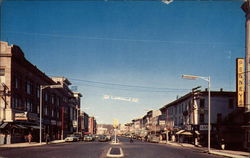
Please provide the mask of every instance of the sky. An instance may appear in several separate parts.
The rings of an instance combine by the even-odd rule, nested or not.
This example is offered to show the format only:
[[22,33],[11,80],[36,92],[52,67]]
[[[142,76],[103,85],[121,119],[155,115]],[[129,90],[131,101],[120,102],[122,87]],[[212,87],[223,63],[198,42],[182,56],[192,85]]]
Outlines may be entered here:
[[91,115],[95,116],[98,123],[112,123],[114,119],[118,119],[120,123],[126,123],[136,118],[142,117],[150,110],[156,110],[191,91],[193,87],[202,86],[203,91],[207,86],[207,82],[200,80],[188,80],[180,78],[182,74],[205,76],[211,76],[211,90],[216,91],[222,88],[226,91],[235,91],[235,59],[245,57],[245,14],[241,8],[242,1],[175,1],[169,4],[158,1],[121,1],[100,0],[86,1],[82,0],[74,1],[24,1],[14,1],[8,0],[1,3],[1,28],[0,40],[20,46],[28,60],[49,76],[63,76],[69,79],[76,90],[82,93],[81,109]]

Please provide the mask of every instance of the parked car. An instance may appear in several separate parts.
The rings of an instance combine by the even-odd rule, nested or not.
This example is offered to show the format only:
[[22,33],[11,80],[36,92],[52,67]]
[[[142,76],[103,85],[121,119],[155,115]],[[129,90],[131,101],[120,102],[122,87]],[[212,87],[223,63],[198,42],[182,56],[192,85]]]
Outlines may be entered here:
[[79,140],[80,139],[73,134],[70,134],[72,135],[68,135],[65,139],[65,142],[75,142]]
[[77,137],[79,141],[82,141],[83,139],[83,137],[81,133],[74,133],[73,135]]
[[83,139],[85,141],[94,141],[94,138],[90,135],[85,135]]

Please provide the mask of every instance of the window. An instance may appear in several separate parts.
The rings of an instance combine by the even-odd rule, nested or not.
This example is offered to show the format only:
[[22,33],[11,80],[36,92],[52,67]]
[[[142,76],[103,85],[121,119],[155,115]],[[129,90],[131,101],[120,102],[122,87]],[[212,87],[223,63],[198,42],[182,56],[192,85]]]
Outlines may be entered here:
[[54,104],[55,102],[55,96],[53,94],[51,98],[51,103]]
[[25,88],[27,94],[32,94],[32,83],[29,81],[24,82],[26,83]]
[[234,99],[229,99],[229,101],[228,108],[233,109],[234,107]]
[[56,106],[59,106],[60,102],[60,98],[58,97],[57,96],[56,102]]
[[40,98],[40,91],[39,84],[36,88],[36,97],[39,98]]
[[14,88],[18,89],[19,87],[19,79],[16,77],[14,77]]
[[38,105],[37,108],[37,113],[40,114],[40,105]]
[[205,121],[205,119],[204,114],[200,114],[199,117],[199,121],[200,123],[204,123]]
[[48,93],[45,93],[45,100],[47,103],[48,99]]
[[204,108],[205,106],[205,99],[200,99],[200,108]]
[[46,105],[45,107],[44,113],[47,117],[48,113],[48,109]]
[[217,113],[217,123],[221,123],[222,121],[222,114],[221,113]]
[[0,76],[5,76],[5,69],[1,68],[0,71]]
[[32,112],[33,106],[32,108],[33,105],[30,99],[27,99],[26,101],[26,105],[27,111]]
[[51,114],[52,117],[54,117],[54,109],[52,109]]

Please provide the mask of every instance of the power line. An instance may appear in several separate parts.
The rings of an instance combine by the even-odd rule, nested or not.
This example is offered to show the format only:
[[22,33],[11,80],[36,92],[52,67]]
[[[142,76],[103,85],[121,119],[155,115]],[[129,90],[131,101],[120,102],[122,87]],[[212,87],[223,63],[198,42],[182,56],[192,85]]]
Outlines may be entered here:
[[146,42],[159,43],[163,43],[180,44],[186,44],[203,45],[229,45],[235,47],[244,48],[244,46],[240,46],[239,44],[231,43],[215,42],[211,43],[205,42],[201,42],[183,41],[177,41],[159,40],[141,39],[137,39],[121,38],[117,38],[99,37],[89,37],[79,36],[61,35],[56,34],[40,33],[20,32],[8,31],[1,31],[1,33],[21,34],[28,35],[40,36],[44,36],[58,38],[72,38],[76,39],[93,40],[98,40],[115,41],[119,41],[136,42]]
[[[116,83],[111,83],[95,81],[86,80],[80,79],[70,78],[68,79],[73,80],[81,82],[85,82],[84,85],[99,88],[117,89],[121,90],[136,91],[142,91],[159,92],[168,92],[185,91],[190,91],[190,89],[172,88],[167,88],[151,87],[147,86],[131,85]],[[101,86],[99,85],[103,85],[106,87]],[[113,87],[110,87],[111,85]],[[88,83],[90,84],[85,84]],[[125,87],[126,89],[123,88]],[[109,87],[107,87],[108,85]]]

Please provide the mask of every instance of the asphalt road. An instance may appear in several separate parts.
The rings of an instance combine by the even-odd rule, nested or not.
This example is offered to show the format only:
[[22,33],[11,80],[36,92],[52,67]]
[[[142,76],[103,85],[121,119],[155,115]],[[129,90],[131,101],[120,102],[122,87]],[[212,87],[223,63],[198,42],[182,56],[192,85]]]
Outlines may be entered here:
[[[0,157],[15,158],[105,158],[109,148],[115,145],[110,145],[110,142],[95,142],[76,142],[72,143],[52,144],[48,145],[31,147],[23,148],[0,148]],[[121,147],[123,151],[126,158],[198,158],[217,157],[219,156],[210,155],[201,151],[200,150],[174,146],[163,144],[148,143],[139,141],[135,141],[131,144],[127,138],[120,138],[121,144],[114,147]]]

